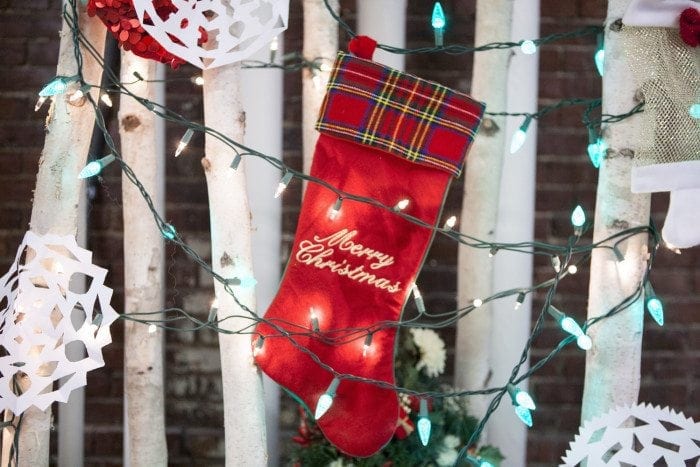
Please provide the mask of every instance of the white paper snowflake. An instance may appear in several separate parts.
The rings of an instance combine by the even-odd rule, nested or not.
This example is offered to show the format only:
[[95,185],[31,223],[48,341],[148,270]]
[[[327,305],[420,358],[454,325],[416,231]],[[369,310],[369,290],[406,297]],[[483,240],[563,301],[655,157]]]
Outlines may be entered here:
[[[140,22],[145,30],[152,36],[169,52],[201,68],[212,68],[244,60],[268,43],[287,28],[289,9],[289,0],[170,0],[177,10],[165,19],[160,17],[152,0],[133,0],[133,4]],[[207,32],[207,41],[201,46],[197,43],[200,37],[200,28]],[[150,18],[145,20],[145,14]]]
[[[0,410],[9,409],[17,416],[33,405],[44,411],[53,401],[66,402],[71,391],[86,384],[86,372],[103,366],[102,348],[112,341],[108,326],[119,317],[110,304],[112,290],[103,284],[107,271],[91,263],[93,253],[79,247],[73,236],[39,235],[27,231],[11,269],[0,279]],[[82,278],[85,282],[84,291],[79,289]],[[20,380],[24,388],[23,392],[18,389]]]
[[562,466],[618,466],[622,467],[659,465],[674,466],[698,465],[700,461],[700,424],[668,408],[662,408],[644,404],[628,407],[618,408],[584,423],[575,437],[562,460]]

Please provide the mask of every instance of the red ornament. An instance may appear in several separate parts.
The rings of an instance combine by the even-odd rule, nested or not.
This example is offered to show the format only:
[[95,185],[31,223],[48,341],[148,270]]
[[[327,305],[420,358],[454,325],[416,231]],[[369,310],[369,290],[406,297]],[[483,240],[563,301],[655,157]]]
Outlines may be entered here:
[[362,58],[368,60],[372,60],[373,54],[375,50],[377,45],[377,41],[368,36],[363,36],[356,36],[348,43],[348,48],[351,53],[357,57]]
[[686,8],[681,14],[679,20],[679,33],[682,40],[688,45],[692,47],[697,47],[700,43],[700,10],[693,8]]
[[[90,16],[98,16],[122,47],[141,57],[150,59],[169,64],[174,70],[186,61],[167,51],[151,36],[144,30],[139,21],[131,0],[88,0],[87,11]],[[159,17],[166,18],[178,10],[169,0],[153,0]],[[207,41],[207,32],[200,28],[200,35],[199,45]],[[148,21],[149,17],[144,19]]]

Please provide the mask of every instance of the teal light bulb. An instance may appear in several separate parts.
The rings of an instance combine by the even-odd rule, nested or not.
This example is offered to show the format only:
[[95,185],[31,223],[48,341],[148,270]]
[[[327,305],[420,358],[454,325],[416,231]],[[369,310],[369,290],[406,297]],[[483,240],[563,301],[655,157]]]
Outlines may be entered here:
[[534,401],[527,391],[521,389],[517,389],[515,395],[515,401],[517,404],[530,410],[535,410],[536,408]]
[[165,239],[171,240],[175,239],[177,235],[177,233],[174,227],[170,224],[165,224],[161,232],[161,233]]
[[110,154],[102,158],[91,162],[86,165],[80,172],[78,176],[79,179],[83,179],[91,177],[99,174],[103,169],[105,167],[115,160],[115,155]]
[[420,417],[417,422],[417,429],[419,436],[421,442],[423,446],[427,446],[430,436],[432,424],[428,417]]
[[561,320],[560,325],[562,329],[572,335],[577,337],[583,335],[583,331],[576,321],[568,316]]
[[579,228],[583,227],[586,221],[586,216],[583,208],[578,204],[571,214],[571,222],[574,227]]
[[583,334],[577,337],[577,346],[583,350],[588,350],[592,348],[592,341],[588,335],[584,334]]
[[446,18],[442,7],[440,2],[435,2],[432,14],[431,20],[431,24],[434,29],[441,29],[445,27],[446,23]]
[[420,406],[419,417],[417,421],[417,429],[420,440],[423,446],[427,446],[430,436],[432,424],[429,418],[428,413],[428,407],[427,400],[422,398],[420,401]]
[[532,427],[533,423],[532,417],[529,409],[525,407],[521,406],[515,406],[515,412],[521,421],[529,427]]
[[39,96],[44,97],[48,97],[63,93],[68,89],[68,83],[73,79],[63,76],[58,76],[43,87],[39,92]]
[[253,288],[257,283],[257,280],[252,276],[247,276],[240,278],[240,287],[247,289]]
[[482,459],[479,464],[479,467],[494,467],[493,464],[488,461]]
[[79,174],[79,178],[82,179],[88,178],[96,175],[101,172],[102,168],[98,161],[92,161],[83,168]]
[[340,379],[336,378],[333,379],[325,393],[319,397],[314,415],[315,419],[317,420],[323,416],[330,408],[332,404],[338,387],[340,383]]
[[599,48],[596,52],[594,56],[595,65],[598,72],[601,77],[603,76],[604,72],[605,53],[603,48]]
[[604,73],[605,52],[604,51],[604,35],[602,32],[597,35],[597,46],[596,51],[594,55],[594,60],[596,68],[600,76],[602,77]]
[[655,296],[646,299],[646,307],[649,313],[659,326],[664,326],[664,314],[663,305],[661,301]]
[[592,164],[595,168],[599,168],[607,150],[607,145],[602,138],[597,138],[595,142],[588,144],[587,151]]
[[693,103],[689,108],[689,114],[692,118],[696,119],[700,119],[700,103]]

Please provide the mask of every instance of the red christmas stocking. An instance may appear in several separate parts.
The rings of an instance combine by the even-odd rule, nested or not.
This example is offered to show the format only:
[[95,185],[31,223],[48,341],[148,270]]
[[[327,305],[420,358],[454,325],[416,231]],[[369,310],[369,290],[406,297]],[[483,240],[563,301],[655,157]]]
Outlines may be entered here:
[[[398,321],[432,239],[433,231],[405,220],[392,211],[346,198],[339,207],[337,194],[318,184],[308,183],[290,260],[278,293],[253,337],[257,364],[265,373],[300,399],[314,413],[324,392],[334,393],[332,404],[317,422],[327,439],[348,455],[362,457],[374,454],[393,437],[399,417],[399,406],[396,392],[348,377],[353,376],[394,383],[393,359],[396,333],[395,326],[381,327],[381,323]],[[403,212],[433,226],[437,225],[446,191],[453,176],[458,176],[483,112],[483,105],[458,92],[366,60],[340,53],[333,69],[317,128],[320,133],[310,174],[349,194],[375,199],[389,207],[408,200]],[[327,405],[327,395],[319,404]]]

